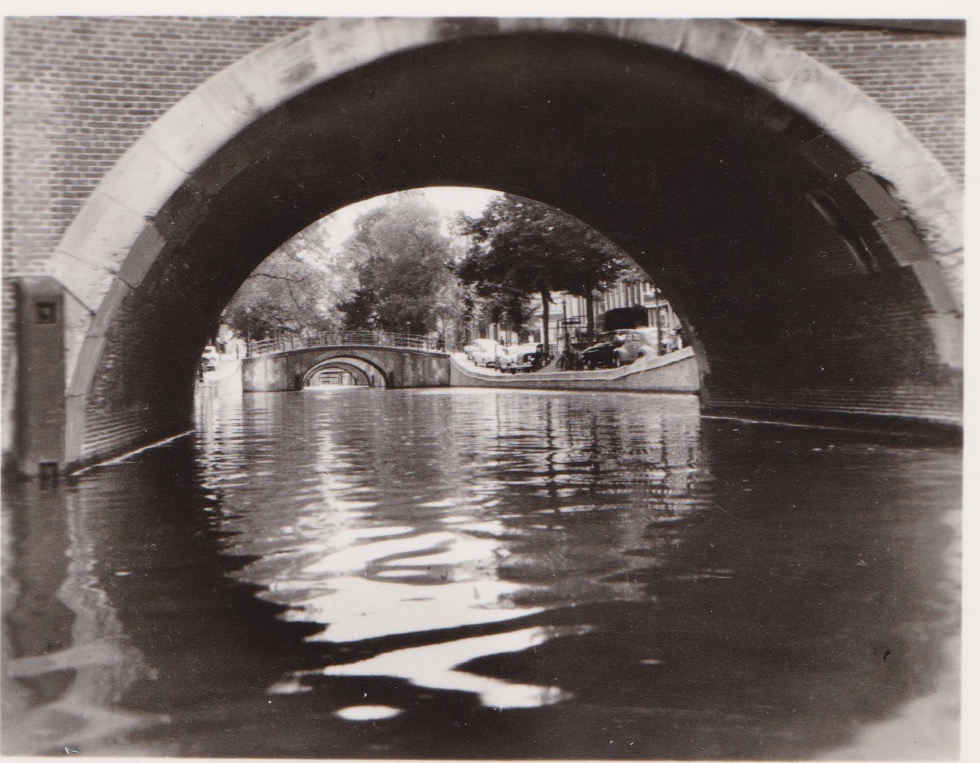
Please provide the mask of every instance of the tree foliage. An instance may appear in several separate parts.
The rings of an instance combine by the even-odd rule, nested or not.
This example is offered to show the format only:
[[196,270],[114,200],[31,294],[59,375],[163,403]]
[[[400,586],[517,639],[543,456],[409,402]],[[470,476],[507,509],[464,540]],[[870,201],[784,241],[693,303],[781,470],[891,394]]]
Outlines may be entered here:
[[308,334],[336,329],[338,324],[333,306],[337,291],[343,287],[317,259],[319,243],[315,238],[301,232],[281,246],[261,263],[250,275],[225,309],[223,319],[239,336],[260,339],[285,334]]
[[460,288],[451,270],[454,243],[443,230],[438,210],[419,193],[406,192],[394,196],[386,203],[369,211],[356,220],[354,232],[344,247],[354,260],[357,285],[348,299],[337,305],[344,316],[344,327],[351,329],[376,329],[424,334],[439,330],[446,334],[458,321],[463,311]]
[[455,270],[465,283],[474,285],[478,294],[482,297],[517,305],[521,296],[538,295],[541,299],[545,333],[544,342],[548,342],[548,319],[552,292],[561,290],[584,297],[589,301],[589,330],[593,330],[591,302],[593,293],[608,287],[631,263],[613,243],[579,220],[553,207],[518,197],[503,195],[490,202],[479,217],[460,216],[457,224],[459,232],[469,237],[470,244],[466,255]]

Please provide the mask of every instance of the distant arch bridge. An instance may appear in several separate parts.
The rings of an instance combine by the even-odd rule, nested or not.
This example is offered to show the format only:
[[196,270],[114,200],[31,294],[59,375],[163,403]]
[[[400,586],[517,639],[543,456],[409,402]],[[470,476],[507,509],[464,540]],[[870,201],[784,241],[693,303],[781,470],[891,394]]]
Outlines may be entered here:
[[450,365],[448,353],[440,350],[425,337],[381,332],[353,332],[341,334],[323,335],[309,340],[269,341],[250,344],[249,355],[242,363],[243,390],[247,392],[299,390],[307,386],[323,369],[334,368],[349,372],[358,382],[372,387],[395,388],[446,386],[450,385]]

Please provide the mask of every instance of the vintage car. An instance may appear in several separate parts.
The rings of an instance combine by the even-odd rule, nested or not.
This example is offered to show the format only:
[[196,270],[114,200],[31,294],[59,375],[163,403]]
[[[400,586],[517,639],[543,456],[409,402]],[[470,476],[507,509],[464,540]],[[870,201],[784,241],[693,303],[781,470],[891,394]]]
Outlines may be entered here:
[[464,352],[471,362],[478,366],[497,367],[498,363],[498,358],[505,354],[504,349],[499,343],[492,339],[486,338],[479,338],[464,347]]
[[615,367],[632,363],[641,356],[657,354],[657,328],[642,327],[630,329],[621,329],[600,334],[597,341],[582,352],[582,360],[587,368]]
[[622,343],[622,330],[602,333],[598,335],[595,342],[583,350],[581,356],[585,367],[590,369],[616,366],[621,363],[615,351]]
[[506,348],[506,354],[500,358],[498,368],[502,371],[513,373],[535,370],[540,364],[538,346],[533,343],[526,343]]
[[617,365],[626,365],[645,355],[657,355],[658,332],[656,328],[641,327],[634,329],[628,329],[617,332],[622,336],[623,342],[613,350],[620,361]]

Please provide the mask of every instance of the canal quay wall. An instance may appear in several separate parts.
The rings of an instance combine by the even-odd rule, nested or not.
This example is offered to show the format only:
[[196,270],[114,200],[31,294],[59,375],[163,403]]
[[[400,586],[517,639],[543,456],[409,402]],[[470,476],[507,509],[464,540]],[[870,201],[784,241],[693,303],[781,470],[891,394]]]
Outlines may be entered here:
[[362,381],[372,386],[396,388],[408,388],[449,386],[451,382],[449,358],[445,353],[422,350],[351,345],[340,347],[293,350],[242,359],[242,390],[247,392],[289,391],[302,389],[306,383],[318,370],[332,366],[366,376]]
[[451,358],[451,385],[455,387],[494,387],[520,389],[623,391],[694,393],[699,392],[699,377],[696,359],[692,348],[684,348],[667,355],[640,359],[630,365],[617,368],[582,371],[543,371],[511,374],[485,370],[466,365],[456,358]]
[[[563,209],[614,238],[662,288],[681,316],[701,369],[704,408],[864,413],[957,423],[962,411],[962,199],[965,112],[965,31],[957,21],[660,19],[453,19],[175,18],[161,17],[26,17],[5,19],[3,418],[3,459],[29,469],[41,437],[65,442],[52,462],[85,463],[181,432],[190,422],[198,357],[236,288],[276,246],[326,213],[392,189],[452,183],[514,191]],[[61,286],[59,359],[19,356],[36,303],[18,313],[18,280],[49,276]],[[47,402],[44,426],[23,415],[44,375],[61,380],[65,395]]]
[[227,397],[240,395],[243,390],[243,383],[242,360],[237,358],[228,358],[222,357],[217,360],[215,370],[204,373],[197,385],[199,391],[205,390],[210,394],[217,397]]

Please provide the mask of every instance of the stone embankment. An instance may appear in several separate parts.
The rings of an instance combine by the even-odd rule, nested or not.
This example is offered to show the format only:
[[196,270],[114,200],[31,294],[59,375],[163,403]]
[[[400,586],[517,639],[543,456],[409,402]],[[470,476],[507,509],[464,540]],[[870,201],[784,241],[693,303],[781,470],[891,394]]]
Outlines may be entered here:
[[497,387],[526,389],[644,391],[695,393],[699,391],[699,377],[697,363],[692,349],[688,347],[662,356],[643,357],[631,364],[617,368],[576,371],[544,371],[510,374],[491,369],[477,368],[463,356],[455,355],[451,358],[451,386],[470,387]]
[[242,391],[242,363],[238,358],[222,357],[217,360],[214,371],[206,371],[198,382],[198,390],[206,391],[213,395],[218,396],[240,395]]

